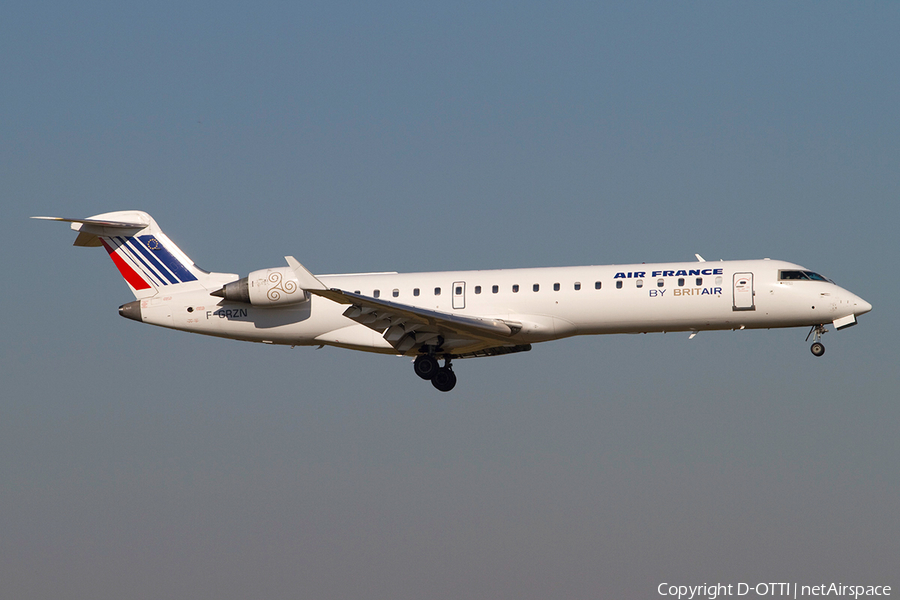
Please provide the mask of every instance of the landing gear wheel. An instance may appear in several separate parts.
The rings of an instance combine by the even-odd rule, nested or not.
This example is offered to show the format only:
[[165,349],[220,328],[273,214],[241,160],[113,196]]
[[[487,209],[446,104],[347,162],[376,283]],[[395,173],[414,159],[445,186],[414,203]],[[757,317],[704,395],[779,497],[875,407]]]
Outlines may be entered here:
[[435,376],[439,369],[439,364],[437,359],[431,355],[419,355],[414,362],[414,369],[416,374],[421,378],[425,380],[432,380]]
[[433,386],[438,390],[442,392],[448,392],[454,388],[457,382],[457,378],[453,371],[448,367],[445,367],[438,369],[431,380]]
[[825,351],[824,345],[819,341],[823,335],[828,331],[823,323],[812,327],[806,339],[808,340],[812,336],[814,341],[810,348],[813,355],[819,357],[823,355]]

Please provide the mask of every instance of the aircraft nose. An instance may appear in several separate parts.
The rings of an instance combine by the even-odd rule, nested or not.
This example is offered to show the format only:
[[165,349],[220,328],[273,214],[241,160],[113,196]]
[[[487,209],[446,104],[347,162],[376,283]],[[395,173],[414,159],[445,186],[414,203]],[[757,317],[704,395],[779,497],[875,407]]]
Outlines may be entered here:
[[854,313],[858,315],[864,314],[872,310],[872,305],[866,301],[861,298],[857,297],[855,304],[855,308]]

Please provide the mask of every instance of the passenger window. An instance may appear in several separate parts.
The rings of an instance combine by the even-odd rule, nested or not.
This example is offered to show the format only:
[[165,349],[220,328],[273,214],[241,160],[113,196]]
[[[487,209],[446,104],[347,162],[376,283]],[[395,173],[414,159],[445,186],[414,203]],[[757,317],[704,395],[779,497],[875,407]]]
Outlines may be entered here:
[[533,290],[534,292],[538,292],[540,287],[539,284],[534,284],[533,286]]
[[602,286],[602,284],[600,281],[596,281],[595,284],[595,289],[600,290]]
[[577,291],[581,289],[581,283],[579,282],[575,282],[574,285],[574,289]]
[[493,285],[492,288],[492,293],[496,294],[497,293],[499,292],[499,286],[497,285]]
[[482,290],[481,286],[475,286],[474,291],[475,294],[481,294],[481,290]]
[[703,279],[700,277],[699,276],[696,280],[696,286],[702,286],[703,284]]
[[420,289],[418,288],[414,288],[413,292],[413,296],[417,296],[416,297],[420,295]]
[[463,294],[463,289],[461,286],[456,286],[454,294],[458,296]]
[[373,297],[375,298],[379,298],[380,296],[380,290],[377,289],[373,291]]
[[554,283],[553,288],[554,291],[559,291],[560,289],[560,284],[558,283]]
[[435,296],[439,296],[441,293],[441,288],[439,287],[435,287],[434,290],[434,294]]
[[392,292],[392,296],[396,298],[397,297],[399,296],[399,291],[398,289],[394,289]]
[[617,280],[616,283],[616,288],[618,289],[622,289],[623,285],[623,283],[621,280]]
[[685,282],[685,279],[683,278],[679,278],[678,281],[678,286],[680,287],[684,286]]
[[512,287],[512,289],[513,293],[517,293],[519,290],[519,286],[518,284],[514,284]]
[[637,279],[636,282],[636,287],[638,288],[642,288],[643,286],[643,280],[641,279]]
[[662,287],[664,287],[664,279],[660,278],[657,281],[657,286],[661,288]]

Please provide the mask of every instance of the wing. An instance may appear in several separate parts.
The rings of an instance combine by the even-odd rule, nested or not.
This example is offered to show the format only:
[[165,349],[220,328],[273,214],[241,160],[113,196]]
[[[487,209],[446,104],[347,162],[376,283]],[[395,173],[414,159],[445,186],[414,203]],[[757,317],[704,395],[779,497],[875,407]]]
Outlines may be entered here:
[[518,343],[512,338],[523,326],[519,323],[497,318],[484,318],[458,315],[379,299],[334,288],[328,288],[292,257],[285,257],[288,263],[294,270],[301,288],[311,293],[348,306],[342,315],[380,333],[399,353],[404,354],[425,345],[437,346],[458,357],[494,355],[529,350],[531,345]]

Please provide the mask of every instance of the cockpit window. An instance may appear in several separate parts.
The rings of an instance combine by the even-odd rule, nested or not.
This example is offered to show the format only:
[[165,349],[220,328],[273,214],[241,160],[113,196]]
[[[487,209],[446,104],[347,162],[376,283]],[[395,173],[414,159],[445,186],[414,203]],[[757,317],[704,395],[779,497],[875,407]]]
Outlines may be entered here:
[[804,280],[808,279],[802,271],[792,271],[784,270],[780,272],[780,280]]
[[820,281],[832,283],[830,280],[812,271],[788,270],[782,270],[779,274],[779,280],[807,280]]
[[805,271],[804,274],[808,276],[810,280],[821,281],[830,282],[830,280],[814,272],[809,271]]

